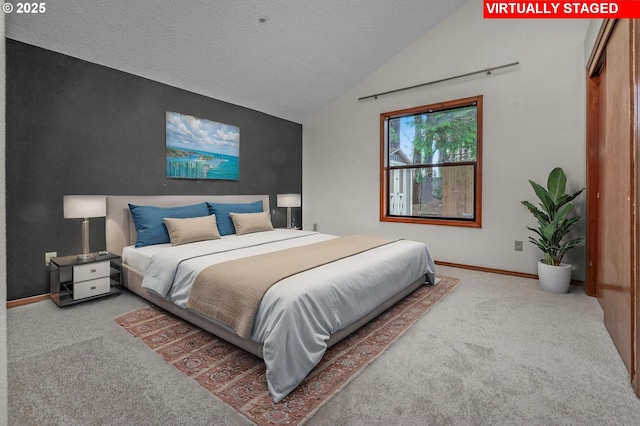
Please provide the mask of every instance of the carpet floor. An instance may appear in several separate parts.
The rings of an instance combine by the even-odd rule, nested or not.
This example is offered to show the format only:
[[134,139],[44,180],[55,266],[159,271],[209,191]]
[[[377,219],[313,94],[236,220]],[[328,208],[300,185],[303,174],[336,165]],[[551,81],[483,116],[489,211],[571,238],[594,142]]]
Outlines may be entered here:
[[[409,425],[465,426],[546,426],[551,425],[584,426],[636,426],[640,417],[640,401],[631,388],[630,377],[604,325],[602,309],[597,299],[585,295],[582,288],[574,285],[566,295],[541,291],[536,280],[438,265],[438,275],[460,278],[458,286],[404,333],[355,378],[321,406],[304,426],[368,426]],[[254,423],[165,360],[113,320],[120,315],[150,306],[146,301],[125,290],[120,296],[59,308],[50,300],[7,309],[7,333],[9,425],[121,426],[154,426],[177,425],[200,426],[248,426]]]
[[274,403],[268,391],[265,376],[265,367],[262,360],[156,307],[141,309],[117,317],[116,322],[136,336],[165,360],[254,423],[261,426],[278,424],[297,425],[302,424],[382,353],[456,286],[460,280],[441,276],[438,285],[430,287],[423,286],[339,343],[328,349],[320,363],[294,391],[278,404]]

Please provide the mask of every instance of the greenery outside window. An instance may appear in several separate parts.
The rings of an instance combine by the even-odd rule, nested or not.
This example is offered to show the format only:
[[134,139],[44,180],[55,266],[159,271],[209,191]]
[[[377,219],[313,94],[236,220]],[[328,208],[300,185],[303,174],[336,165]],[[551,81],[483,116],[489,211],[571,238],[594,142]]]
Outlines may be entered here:
[[482,123],[482,95],[462,99],[380,114],[381,138],[381,172],[380,221],[481,227],[481,189],[482,175],[481,171]]

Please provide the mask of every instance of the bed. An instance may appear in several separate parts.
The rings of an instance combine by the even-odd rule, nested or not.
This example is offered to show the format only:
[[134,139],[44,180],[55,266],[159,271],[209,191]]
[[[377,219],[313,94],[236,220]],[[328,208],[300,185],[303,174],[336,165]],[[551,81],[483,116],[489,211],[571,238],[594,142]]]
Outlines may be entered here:
[[[201,289],[204,271],[220,272],[219,268],[233,269],[234,262],[254,262],[260,259],[285,259],[289,264],[295,253],[328,244],[336,244],[350,239],[311,231],[283,229],[266,229],[259,232],[245,232],[245,219],[269,215],[269,195],[196,196],[107,196],[106,236],[107,250],[122,256],[123,286],[154,304],[263,359],[265,363],[267,383],[274,401],[279,402],[298,385],[321,359],[324,351],[421,286],[435,283],[435,266],[427,246],[419,242],[404,240],[378,242],[361,250],[275,280],[266,290],[250,320],[250,328],[244,331],[221,319],[214,319],[196,304],[189,304],[196,298],[189,295]],[[137,214],[136,206],[151,206],[165,208],[194,205],[207,202],[220,206],[259,204],[264,214],[255,213],[242,215],[243,222],[237,221],[238,232],[215,239],[176,245],[165,243],[134,247],[145,231],[137,232],[132,214]],[[216,220],[223,216],[224,210],[217,210]]]

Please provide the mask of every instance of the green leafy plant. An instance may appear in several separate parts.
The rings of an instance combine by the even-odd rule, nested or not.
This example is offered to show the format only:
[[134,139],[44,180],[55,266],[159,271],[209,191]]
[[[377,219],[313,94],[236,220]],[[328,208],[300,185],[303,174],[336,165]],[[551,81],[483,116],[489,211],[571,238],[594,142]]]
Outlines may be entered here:
[[556,167],[549,174],[546,188],[531,180],[529,181],[540,201],[539,208],[528,201],[521,201],[538,220],[538,228],[526,227],[536,233],[538,238],[529,237],[530,241],[543,251],[544,257],[543,262],[550,265],[559,266],[566,253],[582,241],[582,237],[566,241],[562,241],[571,228],[581,217],[567,217],[573,209],[571,202],[583,192],[584,188],[571,194],[565,194],[566,184],[566,176],[562,168]]

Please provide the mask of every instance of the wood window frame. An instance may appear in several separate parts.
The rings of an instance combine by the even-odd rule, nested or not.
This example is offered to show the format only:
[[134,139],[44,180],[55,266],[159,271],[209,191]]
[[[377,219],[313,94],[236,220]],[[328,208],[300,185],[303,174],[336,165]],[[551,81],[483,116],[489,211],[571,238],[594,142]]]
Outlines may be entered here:
[[[387,222],[407,223],[466,227],[481,228],[482,220],[482,156],[483,112],[483,95],[470,97],[393,111],[381,113],[380,118],[380,221]],[[477,108],[477,151],[475,167],[474,219],[466,219],[389,215],[389,167],[386,162],[387,144],[385,130],[388,119],[411,115],[415,115],[423,112],[427,113],[463,107],[475,104]],[[442,164],[446,166],[451,164]]]

